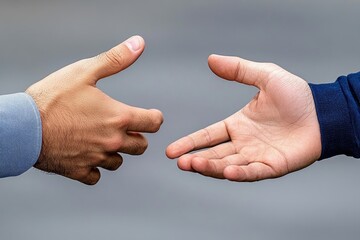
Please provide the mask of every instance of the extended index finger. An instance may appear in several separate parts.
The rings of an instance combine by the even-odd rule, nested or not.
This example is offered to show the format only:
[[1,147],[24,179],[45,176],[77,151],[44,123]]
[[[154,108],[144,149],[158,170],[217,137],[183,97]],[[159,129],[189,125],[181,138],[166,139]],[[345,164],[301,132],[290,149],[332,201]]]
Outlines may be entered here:
[[218,144],[229,140],[230,138],[224,121],[219,121],[221,122],[216,123],[198,131],[180,139],[169,145],[166,151],[166,155],[170,158],[176,158],[186,153],[208,147],[211,147]]

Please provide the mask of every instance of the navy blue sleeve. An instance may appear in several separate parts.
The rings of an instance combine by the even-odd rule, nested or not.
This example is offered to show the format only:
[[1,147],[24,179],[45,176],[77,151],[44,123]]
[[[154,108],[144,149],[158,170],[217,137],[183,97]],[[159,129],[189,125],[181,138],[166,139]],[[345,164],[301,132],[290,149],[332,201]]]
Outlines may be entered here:
[[322,147],[322,153],[320,159],[323,159],[342,154],[359,158],[360,156],[360,72],[357,73],[339,77],[334,83],[324,84],[309,84],[313,95],[317,114],[320,126]]

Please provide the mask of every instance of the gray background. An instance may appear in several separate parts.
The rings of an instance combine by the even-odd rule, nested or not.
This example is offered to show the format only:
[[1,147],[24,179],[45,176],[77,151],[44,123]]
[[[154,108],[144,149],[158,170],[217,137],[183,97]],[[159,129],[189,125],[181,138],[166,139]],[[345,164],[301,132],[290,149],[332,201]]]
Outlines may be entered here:
[[59,1],[31,0],[0,0],[0,94],[19,92],[59,68],[82,58],[95,55],[137,33],[145,37],[147,48],[143,55],[133,67],[118,75],[102,81],[98,86],[113,97],[128,104],[149,108],[162,109],[166,120],[161,131],[154,135],[149,135],[150,145],[145,155],[138,157],[125,156],[124,166],[113,174],[102,170],[103,177],[97,186],[91,187],[57,176],[46,174],[33,169],[19,177],[0,180],[0,239],[251,239],[360,239],[360,161],[342,156],[319,162],[308,168],[279,179],[252,183],[234,183],[207,178],[178,170],[175,162],[165,158],[164,150],[170,142],[184,135],[228,116],[245,105],[256,91],[252,88],[223,81],[213,75],[207,67],[207,56],[212,53],[235,55],[252,60],[274,62],[311,82],[332,82],[340,75],[358,71],[360,60],[360,1],[350,0],[333,1],[329,0],[224,0],[220,1],[210,0],[133,0],[129,1],[101,0],[63,0]]

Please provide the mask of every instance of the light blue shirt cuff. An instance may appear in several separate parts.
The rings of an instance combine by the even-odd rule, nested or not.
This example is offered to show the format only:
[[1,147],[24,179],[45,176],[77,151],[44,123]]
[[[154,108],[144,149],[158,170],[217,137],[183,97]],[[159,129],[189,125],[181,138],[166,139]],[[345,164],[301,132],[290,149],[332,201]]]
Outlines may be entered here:
[[0,96],[0,178],[19,175],[25,172],[33,166],[37,161],[41,152],[42,142],[42,125],[39,111],[33,99],[25,93],[19,93],[15,94]]

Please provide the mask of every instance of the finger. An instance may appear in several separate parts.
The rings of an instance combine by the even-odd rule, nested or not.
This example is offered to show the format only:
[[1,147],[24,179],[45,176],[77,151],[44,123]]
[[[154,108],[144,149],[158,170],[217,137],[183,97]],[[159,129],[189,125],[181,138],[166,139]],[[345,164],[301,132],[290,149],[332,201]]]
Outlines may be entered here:
[[138,108],[132,108],[131,119],[129,122],[128,127],[128,131],[154,133],[158,131],[163,122],[163,115],[159,110],[153,109],[149,110]]
[[97,166],[106,169],[110,171],[114,171],[118,169],[122,164],[123,163],[123,159],[119,154],[116,153],[112,154],[104,161]]
[[89,168],[91,169],[86,168],[88,169],[83,169],[78,171],[75,173],[70,175],[69,177],[75,180],[77,180],[87,185],[95,185],[100,179],[101,175],[99,169],[95,168]]
[[223,179],[224,178],[224,171],[228,166],[235,165],[245,165],[249,162],[245,159],[239,154],[234,154],[221,159],[209,159],[200,157],[196,157],[192,159],[191,165],[193,169],[197,172],[201,173],[203,175],[211,177]]
[[201,157],[211,159],[221,159],[227,156],[231,155],[236,154],[236,149],[233,143],[231,142],[227,142],[222,144],[221,144],[208,149],[191,154],[192,155],[199,157]]
[[210,55],[208,61],[209,66],[212,71],[217,75],[222,78],[229,80],[236,81],[245,84],[255,86],[260,89],[263,89],[266,85],[269,74],[276,69],[275,65],[271,64],[261,63],[250,61],[236,57],[224,56],[214,55]]
[[81,180],[84,184],[90,185],[94,185],[99,181],[101,176],[100,172],[98,168],[92,168],[87,177],[86,178]]
[[209,149],[191,154],[187,154],[180,157],[177,163],[178,167],[182,170],[186,171],[190,171],[194,172],[195,170],[192,168],[191,163],[194,158],[199,157],[209,159],[220,159],[230,155],[232,155],[236,153],[236,151],[234,145],[230,142],[226,142],[228,143],[221,144],[217,146],[213,147]]
[[191,154],[187,154],[182,156],[181,156],[177,162],[178,168],[184,171],[187,171],[194,172],[196,171],[192,168],[191,164],[192,160],[195,156]]
[[166,151],[166,155],[171,159],[176,158],[182,155],[191,151],[213,146],[222,142],[228,141],[231,138],[228,134],[226,125],[224,121],[219,121],[221,122],[216,123],[194,133],[182,138],[168,146]]
[[118,152],[120,152],[133,155],[139,155],[143,154],[146,150],[148,146],[148,142],[146,138],[141,134],[140,133],[128,132],[123,141],[120,147],[119,146]]
[[192,169],[197,172],[205,176],[221,179],[224,179],[223,172],[223,171],[227,165],[219,159],[217,160],[212,160],[204,158],[198,157],[196,157],[192,159],[191,164]]
[[99,80],[117,73],[125,69],[135,62],[139,57],[143,51],[145,47],[145,42],[142,37],[138,36],[133,36],[122,43],[116,46],[108,51],[90,59],[91,64],[91,75],[95,76],[91,83],[91,84],[95,84]]
[[228,166],[224,171],[224,177],[229,180],[231,181],[244,182],[250,182],[262,180],[277,177],[275,171],[269,166],[265,164],[259,162],[255,162],[253,163],[248,164],[250,165],[242,166]]

